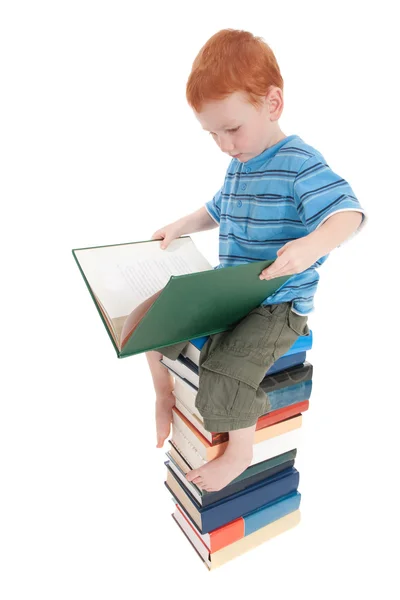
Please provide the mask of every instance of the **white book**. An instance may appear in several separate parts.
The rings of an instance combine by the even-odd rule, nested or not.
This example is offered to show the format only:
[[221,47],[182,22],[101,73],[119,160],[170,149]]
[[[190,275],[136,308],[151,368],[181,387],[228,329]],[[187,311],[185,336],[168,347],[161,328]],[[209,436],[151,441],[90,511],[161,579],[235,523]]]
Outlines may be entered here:
[[169,466],[174,473],[181,482],[188,490],[201,506],[202,502],[202,495],[200,492],[198,487],[194,484],[186,479],[185,475],[169,454],[167,453],[169,460]]
[[[298,448],[301,440],[301,427],[253,445],[253,458],[249,466],[259,463]],[[183,432],[173,424],[172,436],[171,440],[178,450],[193,469],[199,468],[208,462],[201,455]]]
[[177,376],[179,377],[196,388],[197,391],[199,384],[199,374],[189,364],[184,362],[180,356],[177,360],[173,360],[165,356],[159,361],[169,369],[170,373],[175,377]]
[[182,354],[183,356],[189,358],[197,367],[199,364],[200,360],[200,356],[201,350],[198,349],[193,343],[189,342],[185,348],[183,349]]
[[179,377],[175,377],[175,383],[173,392],[176,399],[180,400],[191,413],[203,424],[203,419],[195,404],[197,394],[197,390],[192,387],[189,383],[183,380]]

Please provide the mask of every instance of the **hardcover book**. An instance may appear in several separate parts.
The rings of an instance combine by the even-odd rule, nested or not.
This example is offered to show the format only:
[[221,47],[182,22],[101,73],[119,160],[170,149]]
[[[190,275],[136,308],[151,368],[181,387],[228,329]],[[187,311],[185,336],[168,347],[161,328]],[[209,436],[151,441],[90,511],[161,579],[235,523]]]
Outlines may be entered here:
[[167,463],[167,478],[165,484],[174,498],[193,522],[201,533],[207,533],[255,510],[268,503],[297,491],[299,480],[299,472],[293,467],[273,476],[262,482],[254,484],[245,490],[232,495],[228,498],[215,503],[210,506],[204,507],[200,506],[178,479]]
[[[169,460],[169,466],[179,480],[187,489],[190,494],[195,498],[199,505],[204,507],[209,506],[220,500],[230,497],[233,494],[246,489],[255,483],[263,481],[278,473],[294,466],[294,459],[282,461],[281,457],[276,457],[260,464],[270,463],[268,468],[258,471],[239,481],[232,482],[220,490],[213,492],[207,492],[191,482],[188,481],[185,476],[190,468],[180,466],[180,461],[175,459],[171,452],[166,453]],[[246,472],[259,466],[255,465],[246,469]],[[292,453],[286,453],[280,456],[290,455]]]
[[[202,506],[208,506],[237,492],[244,490],[254,483],[261,481],[279,472],[294,466],[297,450],[294,449],[269,459],[250,466],[221,490],[214,492],[208,492],[200,488],[194,483],[185,479],[185,484],[192,495],[198,502]],[[180,472],[181,477],[186,475],[193,468],[179,450],[170,441],[170,447],[166,455],[170,462],[170,466],[174,471],[174,464]]]
[[300,511],[296,510],[256,531],[252,534],[241,539],[233,543],[214,553],[209,553],[207,548],[194,532],[189,523],[180,512],[174,512],[173,518],[187,538],[208,569],[211,570],[220,566],[271,539],[295,527],[300,521]]
[[[192,361],[197,367],[199,364],[200,353],[209,336],[203,336],[192,340],[191,339],[182,351],[182,355]],[[313,336],[311,329],[307,336],[299,336],[298,338],[292,346],[283,356],[287,357],[294,354],[306,352],[312,348]]]
[[73,255],[119,358],[124,357],[223,331],[231,328],[281,286],[289,277],[281,277],[270,280],[260,280],[258,275],[274,261],[260,261],[226,268],[214,269],[197,249],[190,237],[186,236],[172,241],[166,250],[160,249],[160,240],[156,240],[98,247],[73,249]]
[[266,504],[254,511],[229,523],[207,533],[201,534],[194,524],[185,514],[182,508],[177,503],[175,506],[175,517],[179,512],[193,531],[193,532],[203,543],[210,554],[212,554],[251,534],[272,522],[300,508],[301,495],[298,491]]
[[[274,391],[268,393],[271,409],[265,414],[258,418],[256,430],[262,429],[308,410],[309,404],[308,400],[311,394],[312,381],[308,380],[287,387],[283,387]],[[175,384],[173,392],[175,399],[175,405],[179,412],[213,445],[226,441],[228,438],[228,433],[215,433],[207,431],[204,427],[203,419],[195,404],[197,392],[195,388],[175,375]]]
[[[282,387],[312,378],[312,365],[306,361],[304,364],[297,365],[274,373],[267,371],[261,385],[264,389],[266,385],[273,386],[270,390]],[[163,355],[160,361],[166,368],[168,368],[173,376],[178,376],[197,390],[199,386],[199,367],[195,365],[188,359],[180,355],[175,361]]]
[[[282,454],[298,448],[301,441],[301,427],[256,444],[253,447],[253,457],[250,466],[260,463]],[[209,462],[201,456],[191,442],[179,428],[173,426],[171,442],[175,448],[177,448],[186,461],[195,469],[200,467]]]
[[[174,433],[176,429],[182,432],[202,458],[207,461],[215,459],[223,454],[227,446],[228,442],[222,442],[212,446],[187,419],[174,407],[172,410],[173,415],[172,426],[172,439],[174,442]],[[297,415],[286,420],[264,428],[255,431],[254,438],[254,449],[261,443],[265,442],[271,439],[300,428],[302,421],[302,415]]]

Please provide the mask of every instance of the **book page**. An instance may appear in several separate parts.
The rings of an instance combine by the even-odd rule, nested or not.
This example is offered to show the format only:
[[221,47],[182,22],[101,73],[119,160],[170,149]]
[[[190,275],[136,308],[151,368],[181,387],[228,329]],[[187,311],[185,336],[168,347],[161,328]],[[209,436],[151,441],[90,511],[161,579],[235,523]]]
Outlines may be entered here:
[[172,241],[166,250],[160,249],[160,240],[94,248],[74,250],[76,257],[94,294],[99,298],[110,319],[127,316],[140,304],[165,286],[172,275],[180,275],[208,270],[213,268],[198,250],[189,236]]

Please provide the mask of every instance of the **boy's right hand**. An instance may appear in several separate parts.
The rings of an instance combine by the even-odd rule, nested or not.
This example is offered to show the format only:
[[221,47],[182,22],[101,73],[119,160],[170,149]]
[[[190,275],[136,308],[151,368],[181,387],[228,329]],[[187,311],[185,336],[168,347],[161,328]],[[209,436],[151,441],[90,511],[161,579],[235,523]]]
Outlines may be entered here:
[[175,239],[180,237],[181,233],[180,229],[176,224],[172,223],[172,224],[166,226],[158,230],[153,234],[151,239],[155,240],[156,239],[161,239],[162,241],[160,244],[161,249],[166,249],[171,242]]

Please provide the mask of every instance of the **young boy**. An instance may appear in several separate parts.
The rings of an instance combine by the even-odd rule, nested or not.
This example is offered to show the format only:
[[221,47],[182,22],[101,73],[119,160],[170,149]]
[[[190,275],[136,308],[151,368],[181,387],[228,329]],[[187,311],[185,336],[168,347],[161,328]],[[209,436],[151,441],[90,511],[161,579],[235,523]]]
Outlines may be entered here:
[[[163,239],[160,246],[165,249],[172,240],[182,235],[220,227],[220,268],[272,258],[274,263],[260,274],[260,280],[291,274],[287,282],[242,320],[233,330],[210,336],[200,355],[200,377],[196,405],[204,420],[204,427],[211,432],[229,431],[229,444],[222,456],[187,474],[187,479],[208,491],[220,490],[248,467],[251,461],[256,421],[270,407],[268,399],[259,386],[270,366],[292,346],[298,336],[308,334],[307,315],[313,310],[313,300],[319,277],[316,269],[326,260],[328,253],[354,233],[364,218],[364,212],[348,183],[331,170],[320,153],[295,135],[287,136],[280,130],[279,121],[283,108],[283,81],[274,54],[263,40],[243,31],[223,30],[213,36],[200,51],[194,62],[187,86],[187,99],[203,129],[209,132],[221,150],[232,158],[222,187],[211,201],[197,211],[156,231],[152,239]],[[179,344],[147,353],[156,393],[157,447],[161,447],[169,432],[174,399],[172,377],[159,361],[163,353],[174,360],[186,344]]]

